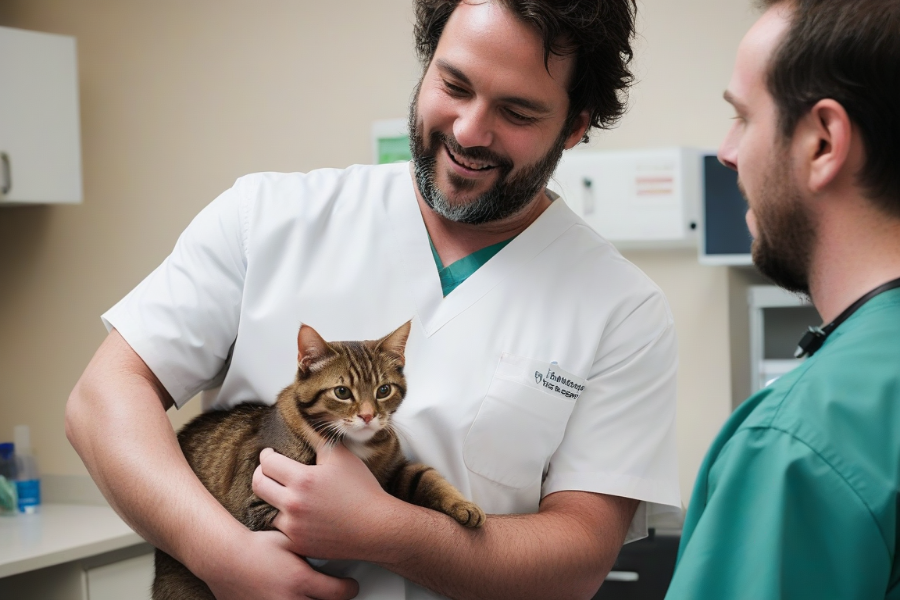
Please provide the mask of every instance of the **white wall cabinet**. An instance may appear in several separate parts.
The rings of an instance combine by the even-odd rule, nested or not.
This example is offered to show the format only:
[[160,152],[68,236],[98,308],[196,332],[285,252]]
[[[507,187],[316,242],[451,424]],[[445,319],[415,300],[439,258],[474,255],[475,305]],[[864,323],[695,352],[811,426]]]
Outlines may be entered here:
[[658,249],[696,246],[702,168],[701,151],[687,148],[662,148],[658,149],[606,151],[589,150],[564,152],[548,188],[562,195],[568,205],[601,235],[621,249]]
[[74,37],[0,27],[0,204],[80,203],[82,199],[82,180],[76,45]]

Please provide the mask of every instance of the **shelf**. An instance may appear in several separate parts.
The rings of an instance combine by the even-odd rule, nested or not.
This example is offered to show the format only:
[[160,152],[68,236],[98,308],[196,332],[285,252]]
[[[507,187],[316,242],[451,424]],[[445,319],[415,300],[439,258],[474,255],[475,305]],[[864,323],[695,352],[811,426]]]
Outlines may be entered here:
[[0,577],[4,577],[85,558],[99,554],[143,543],[143,539],[136,533],[108,506],[91,506],[56,504],[44,504],[37,514],[0,517],[0,567]]

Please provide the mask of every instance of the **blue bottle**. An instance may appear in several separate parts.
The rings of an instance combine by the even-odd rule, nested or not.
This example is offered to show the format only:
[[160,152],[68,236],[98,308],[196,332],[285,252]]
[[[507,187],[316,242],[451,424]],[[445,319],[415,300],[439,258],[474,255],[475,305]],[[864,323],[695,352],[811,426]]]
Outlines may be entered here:
[[27,425],[19,425],[14,428],[16,467],[16,489],[18,497],[18,512],[23,513],[34,513],[38,511],[41,503],[40,484],[39,473],[36,460],[31,450],[30,431]]

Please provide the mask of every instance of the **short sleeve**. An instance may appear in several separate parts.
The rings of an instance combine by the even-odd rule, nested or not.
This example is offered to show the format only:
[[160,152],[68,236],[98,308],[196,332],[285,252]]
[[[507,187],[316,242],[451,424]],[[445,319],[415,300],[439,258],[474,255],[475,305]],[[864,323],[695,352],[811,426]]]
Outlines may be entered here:
[[129,294],[101,317],[107,329],[116,329],[159,379],[179,407],[201,390],[213,387],[224,371],[237,333],[247,261],[247,226],[249,211],[242,190],[242,179],[222,194],[196,216],[179,238],[171,254]]
[[800,598],[859,600],[885,597],[891,566],[889,551],[871,512],[848,483],[817,454],[795,437],[775,429],[741,429],[724,447],[709,472],[707,499],[695,498],[690,511],[703,510],[689,538],[682,539],[681,555],[666,600],[707,600],[733,598],[795,599]]
[[656,288],[636,308],[604,334],[586,388],[578,400],[569,421],[563,441],[552,458],[543,490],[544,495],[563,490],[582,490],[638,499],[642,502],[625,540],[629,541],[646,536],[647,520],[651,514],[663,514],[680,524],[681,503],[677,471],[675,426],[676,402],[677,342],[672,317],[664,296]]

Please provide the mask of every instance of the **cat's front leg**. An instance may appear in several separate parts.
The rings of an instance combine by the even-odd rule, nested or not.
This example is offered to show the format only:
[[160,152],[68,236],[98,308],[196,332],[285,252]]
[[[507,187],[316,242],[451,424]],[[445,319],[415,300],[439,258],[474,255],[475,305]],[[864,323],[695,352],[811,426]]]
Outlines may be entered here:
[[393,495],[405,501],[441,512],[448,515],[462,525],[471,528],[481,527],[486,517],[484,512],[474,503],[468,500],[451,484],[433,468],[419,463],[406,463],[395,475],[388,490]]
[[279,511],[258,497],[256,494],[252,494],[248,499],[246,510],[244,512],[244,518],[240,521],[252,531],[270,530],[274,528],[272,523]]

